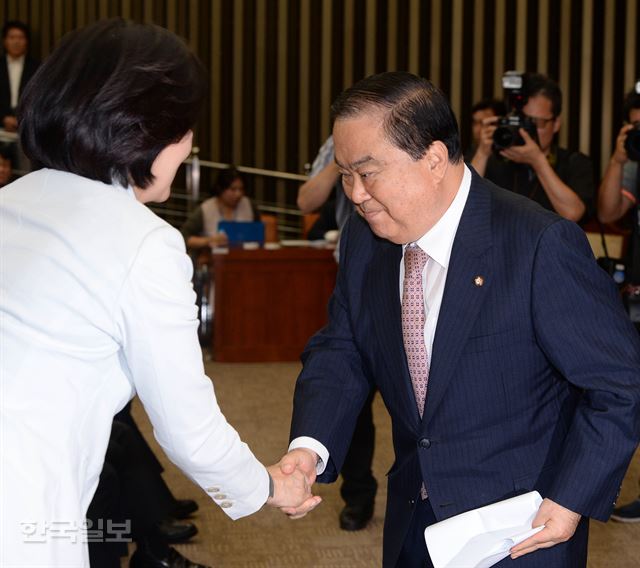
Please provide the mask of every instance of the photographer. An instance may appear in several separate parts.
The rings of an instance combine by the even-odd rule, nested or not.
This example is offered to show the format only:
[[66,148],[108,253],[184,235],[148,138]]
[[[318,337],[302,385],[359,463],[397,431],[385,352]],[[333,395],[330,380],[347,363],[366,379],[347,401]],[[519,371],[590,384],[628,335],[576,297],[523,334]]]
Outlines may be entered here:
[[[528,73],[523,76],[524,105],[521,112],[523,120],[529,120],[534,130],[530,133],[522,127],[518,131],[524,144],[515,144],[499,151],[494,150],[494,134],[499,117],[485,119],[478,148],[470,163],[479,174],[500,186],[535,200],[543,206],[570,220],[579,221],[588,216],[594,193],[593,168],[590,159],[583,154],[558,147],[554,139],[561,126],[562,95],[559,86],[545,75]],[[537,142],[532,135],[533,131],[537,137]]]
[[[640,79],[625,98],[623,110],[624,110],[625,123],[620,130],[616,140],[615,148],[599,188],[598,201],[598,217],[601,222],[607,223],[617,221],[626,215],[634,207],[634,217],[626,258],[627,278],[631,284],[640,284],[640,237],[638,207],[638,196],[640,192],[640,169],[638,165],[640,158]],[[616,508],[611,515],[612,520],[629,523],[640,522],[640,497],[634,501]],[[637,322],[635,327],[640,328]]]
[[625,216],[631,208],[635,208],[635,216],[628,248],[627,261],[627,277],[631,283],[640,283],[640,233],[638,225],[638,210],[639,178],[638,155],[629,155],[629,134],[633,130],[632,136],[639,137],[640,132],[635,129],[640,121],[640,81],[638,81],[634,90],[630,91],[625,98],[624,107],[625,124],[621,128],[617,137],[615,149],[607,168],[599,189],[598,206],[598,217],[601,222],[608,223],[616,221]]

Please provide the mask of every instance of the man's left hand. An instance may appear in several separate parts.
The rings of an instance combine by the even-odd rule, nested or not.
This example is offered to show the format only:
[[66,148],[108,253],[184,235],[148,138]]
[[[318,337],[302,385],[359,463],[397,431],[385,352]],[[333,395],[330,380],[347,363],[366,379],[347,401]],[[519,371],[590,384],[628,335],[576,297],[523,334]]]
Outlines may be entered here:
[[543,525],[546,527],[538,533],[527,539],[510,550],[511,558],[514,559],[542,548],[548,548],[560,543],[565,542],[570,539],[573,535],[582,516],[560,505],[549,499],[544,499],[532,524],[533,528]]
[[514,162],[528,164],[535,168],[536,163],[540,160],[545,158],[540,146],[533,140],[526,130],[520,128],[519,133],[524,141],[524,145],[515,145],[501,151],[500,154],[504,157]]

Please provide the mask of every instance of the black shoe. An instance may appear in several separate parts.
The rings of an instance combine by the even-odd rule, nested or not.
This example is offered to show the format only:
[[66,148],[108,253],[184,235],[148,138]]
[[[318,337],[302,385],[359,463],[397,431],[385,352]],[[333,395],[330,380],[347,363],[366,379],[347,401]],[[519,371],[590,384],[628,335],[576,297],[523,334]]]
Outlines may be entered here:
[[365,505],[346,505],[341,512],[339,518],[340,524],[340,528],[347,531],[356,531],[365,528],[371,518],[372,518],[374,509],[373,504],[367,504]]
[[193,562],[183,556],[173,548],[169,548],[168,554],[163,558],[156,557],[138,547],[131,557],[129,564],[129,568],[209,568],[207,566]]
[[185,519],[197,511],[199,508],[198,504],[193,500],[187,499],[180,500],[175,500],[174,504],[170,512],[170,517],[177,519]]
[[170,519],[159,522],[156,526],[157,534],[168,543],[180,543],[188,540],[197,534],[198,530],[194,524],[190,523],[178,523]]
[[624,506],[614,509],[611,515],[611,519],[615,521],[627,523],[640,523],[640,498]]

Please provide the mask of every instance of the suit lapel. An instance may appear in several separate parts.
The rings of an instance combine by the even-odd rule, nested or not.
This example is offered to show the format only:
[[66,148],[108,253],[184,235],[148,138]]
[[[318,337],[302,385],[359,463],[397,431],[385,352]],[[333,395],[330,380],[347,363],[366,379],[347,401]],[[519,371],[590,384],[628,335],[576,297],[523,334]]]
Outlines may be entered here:
[[492,277],[487,253],[492,243],[491,230],[491,195],[485,183],[474,171],[469,195],[460,222],[453,245],[442,302],[432,349],[428,388],[423,421],[423,428],[429,423],[444,395],[447,387],[454,376],[456,364],[489,289]]
[[8,70],[8,61],[6,55],[1,58],[0,71],[0,83],[3,87],[2,91],[3,91],[0,95],[2,99],[6,99],[7,106],[11,105],[10,104],[11,98],[11,93],[9,81]]
[[23,91],[23,90],[28,82],[34,74],[37,68],[37,66],[31,58],[27,56],[25,59],[23,70],[19,87],[19,92],[21,96]]
[[399,268],[402,255],[402,247],[385,241],[380,241],[379,248],[370,266],[368,282],[372,292],[372,298],[374,309],[372,309],[375,332],[378,338],[379,344],[383,346],[383,357],[390,373],[389,381],[393,383],[392,390],[397,399],[399,406],[403,410],[398,418],[405,419],[411,428],[416,428],[419,423],[419,416],[412,387],[405,354],[402,336],[401,310],[399,286]]

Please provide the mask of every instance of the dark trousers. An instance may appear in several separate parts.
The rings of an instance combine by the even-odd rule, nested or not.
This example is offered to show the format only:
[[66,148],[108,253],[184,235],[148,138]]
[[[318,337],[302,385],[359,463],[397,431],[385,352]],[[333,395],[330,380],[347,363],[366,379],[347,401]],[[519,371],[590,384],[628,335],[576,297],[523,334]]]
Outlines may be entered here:
[[[496,564],[495,568],[538,568],[542,567],[555,568],[587,568],[587,547],[589,524],[589,519],[584,517],[580,521],[573,537],[568,541],[546,549],[541,549],[514,560],[508,557]],[[424,529],[437,522],[428,498],[424,500],[419,499],[416,505],[399,558],[395,568],[434,568],[429,556],[424,537]]]
[[[121,497],[120,488],[120,481],[116,469],[105,461],[100,477],[100,481],[86,515],[87,519],[91,524],[91,529],[96,530],[107,518],[119,523],[123,521],[123,516],[120,510]],[[127,555],[127,543],[116,543],[103,541],[98,542],[94,541],[89,543],[89,556],[91,568],[120,568],[120,557]]]
[[125,424],[130,430],[130,434],[135,441],[136,449],[141,454],[140,459],[144,459],[148,471],[157,474],[153,476],[153,485],[156,492],[156,498],[161,500],[165,503],[169,503],[171,506],[175,505],[176,500],[171,491],[164,481],[160,474],[164,471],[164,469],[139,429],[130,412],[131,406],[131,401],[119,413],[114,416],[114,420]]
[[164,483],[160,475],[147,460],[143,448],[138,442],[137,436],[129,427],[122,423],[114,420],[106,461],[115,467],[120,478],[122,510],[132,519],[132,529],[134,538],[138,538],[149,534],[153,532],[157,523],[169,516],[171,503],[164,496]]
[[114,416],[114,420],[126,424],[130,429],[132,435],[136,437],[138,448],[145,453],[145,459],[149,465],[161,473],[163,471],[163,467],[155,455],[138,427],[131,414],[131,400],[123,409]]
[[[156,525],[169,516],[172,501],[167,496],[167,489],[158,469],[158,462],[151,452],[152,459],[147,451],[148,447],[137,431],[124,422],[118,420],[114,420],[99,484],[86,516],[96,526],[101,519],[105,525],[108,519],[118,523],[130,521],[131,533],[127,537],[136,541],[138,547],[143,546],[162,556],[168,549],[167,544],[157,532]],[[89,554],[92,568],[114,568],[119,565],[119,556],[126,555],[128,549],[115,546],[105,540],[89,542]]]
[[370,394],[358,418],[349,450],[345,459],[341,472],[343,479],[341,490],[341,496],[347,505],[357,506],[373,504],[377,489],[377,483],[371,471],[375,442],[375,430],[372,413],[372,405],[376,390],[374,389]]
[[424,531],[426,527],[436,523],[436,519],[429,501],[429,499],[418,499],[416,503],[414,511],[397,564],[397,568],[434,568],[429,556],[424,537]]

